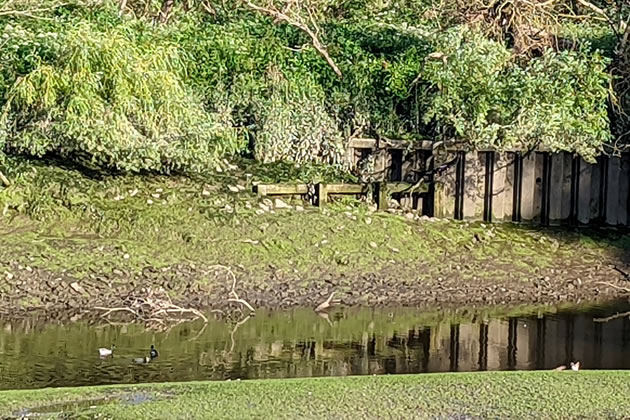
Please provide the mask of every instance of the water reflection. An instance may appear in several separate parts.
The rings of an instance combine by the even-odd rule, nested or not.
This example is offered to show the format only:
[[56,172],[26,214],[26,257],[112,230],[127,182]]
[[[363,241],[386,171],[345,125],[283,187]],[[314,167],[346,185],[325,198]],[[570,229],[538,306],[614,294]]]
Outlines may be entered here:
[[[350,310],[331,313],[327,319],[307,310],[280,313],[265,313],[230,324],[219,322],[184,324],[165,332],[146,331],[135,325],[91,326],[85,323],[50,325],[25,320],[19,323],[0,323],[0,389],[141,382],[330,376],[484,370],[549,369],[578,359],[586,369],[630,369],[630,320],[627,316],[596,323],[595,318],[630,309],[627,303],[606,307],[574,308],[547,314],[533,310],[507,313],[494,309],[420,313],[409,309],[393,310]],[[160,353],[159,358],[144,365],[135,365],[132,359],[146,355],[151,344],[155,344]],[[118,346],[112,359],[99,359],[97,349],[112,343]]]

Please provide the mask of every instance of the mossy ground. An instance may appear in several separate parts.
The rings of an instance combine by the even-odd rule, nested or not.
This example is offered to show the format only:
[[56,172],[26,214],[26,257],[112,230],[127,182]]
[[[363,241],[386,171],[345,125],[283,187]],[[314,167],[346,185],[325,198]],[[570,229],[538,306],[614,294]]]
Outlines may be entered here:
[[[291,208],[263,210],[251,187],[257,182],[283,181],[287,182],[341,179],[342,175],[324,168],[296,169],[289,166],[264,166],[242,163],[225,172],[197,178],[154,176],[92,176],[78,170],[28,162],[15,162],[8,173],[16,185],[0,191],[0,238],[0,290],[5,296],[5,305],[23,308],[43,308],[53,305],[79,306],[95,294],[109,303],[107,290],[128,284],[166,286],[174,298],[184,302],[191,290],[208,297],[205,305],[224,300],[227,280],[212,269],[217,264],[230,267],[237,273],[240,291],[259,306],[311,305],[335,289],[348,304],[465,303],[526,303],[615,297],[624,291],[600,284],[602,280],[615,283],[621,276],[608,265],[623,265],[628,255],[630,240],[622,233],[550,229],[422,219],[412,214],[374,212],[356,199],[341,200],[323,209],[288,200]],[[50,299],[50,295],[61,294],[72,297],[67,284],[78,280],[87,293],[74,299]]]
[[[150,385],[94,387],[0,392],[0,415],[23,414],[30,411],[75,413],[80,416],[94,418],[152,418],[156,419],[177,418],[205,418],[210,419],[233,418],[339,418],[343,419],[370,418],[514,418],[524,419],[623,418],[630,416],[630,373],[618,371],[582,371],[578,372],[512,372],[410,375],[231,382],[206,382]],[[97,400],[105,397],[109,400]]]

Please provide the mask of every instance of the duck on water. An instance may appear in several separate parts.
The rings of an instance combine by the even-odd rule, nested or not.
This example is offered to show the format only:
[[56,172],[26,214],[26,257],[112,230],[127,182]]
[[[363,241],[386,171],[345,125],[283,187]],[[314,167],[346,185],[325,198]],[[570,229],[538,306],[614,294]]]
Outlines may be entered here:
[[148,363],[154,359],[158,357],[158,353],[154,345],[151,345],[149,356],[147,356],[139,358],[135,358],[134,361],[137,364],[144,364]]
[[115,348],[115,344],[114,346],[112,343],[111,348],[100,348],[98,349],[99,353],[99,356],[102,357],[112,356]]

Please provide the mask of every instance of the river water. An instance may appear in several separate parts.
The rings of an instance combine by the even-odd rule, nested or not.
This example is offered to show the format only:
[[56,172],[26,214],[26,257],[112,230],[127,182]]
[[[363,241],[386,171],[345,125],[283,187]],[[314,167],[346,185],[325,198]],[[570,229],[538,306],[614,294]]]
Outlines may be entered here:
[[[92,325],[84,321],[62,325],[31,320],[10,323],[0,321],[0,389],[9,389],[153,382],[387,374],[458,371],[551,369],[571,361],[580,361],[584,369],[630,369],[630,318],[620,314],[630,310],[628,301],[607,305],[587,305],[559,308],[520,307],[422,311],[407,308],[373,309],[341,309],[322,317],[308,309],[299,309],[288,312],[260,312],[254,317],[232,322],[215,321],[181,324],[163,332],[148,330],[139,325]],[[156,346],[160,356],[146,364],[137,364],[133,359],[148,356],[151,343]],[[116,344],[113,357],[99,358],[98,348]]]

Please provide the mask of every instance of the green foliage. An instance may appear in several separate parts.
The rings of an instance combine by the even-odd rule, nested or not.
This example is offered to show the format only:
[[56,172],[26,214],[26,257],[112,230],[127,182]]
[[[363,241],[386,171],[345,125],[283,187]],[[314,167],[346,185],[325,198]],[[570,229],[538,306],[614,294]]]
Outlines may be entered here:
[[184,83],[186,59],[176,45],[164,42],[152,43],[151,39],[139,40],[134,38],[135,27],[123,25],[102,33],[91,24],[84,24],[64,34],[62,46],[56,59],[49,63],[40,63],[32,71],[17,80],[8,92],[4,118],[6,147],[13,152],[39,156],[55,154],[78,161],[85,165],[124,171],[200,171],[217,164],[219,158],[238,151],[242,145],[231,126],[229,111],[206,113],[199,100]]
[[[219,159],[246,149],[263,162],[284,160],[300,164],[341,163],[344,140],[353,135],[383,135],[402,138],[455,139],[475,147],[529,148],[539,144],[553,150],[570,150],[592,159],[611,138],[607,112],[608,62],[585,42],[610,51],[611,35],[599,24],[562,24],[563,35],[582,47],[572,52],[545,52],[541,57],[518,61],[506,44],[493,41],[468,27],[454,26],[461,20],[454,2],[356,0],[342,3],[314,1],[322,42],[345,76],[340,80],[310,44],[310,38],[300,30],[223,2],[209,1],[216,13],[207,14],[198,2],[191,2],[193,13],[177,2],[169,25],[149,25],[159,9],[160,1],[128,1],[128,14],[119,19],[116,1],[85,4],[78,0],[62,3],[45,0],[36,20],[20,16],[0,17],[0,103],[4,102],[0,132],[0,150],[36,156],[52,154],[92,167],[129,171],[200,171],[216,166]],[[443,52],[447,63],[430,59],[430,52]],[[19,0],[20,7],[32,9],[33,0]]]
[[609,76],[606,71],[607,61],[600,54],[591,52],[585,47],[575,52],[556,53],[547,49],[542,57],[532,59],[524,68],[515,62],[510,51],[499,43],[485,39],[480,35],[459,29],[451,32],[437,43],[438,51],[445,55],[445,61],[433,61],[425,68],[427,81],[434,87],[436,94],[425,117],[427,122],[434,121],[444,128],[447,136],[463,140],[476,147],[503,149],[526,149],[542,146],[551,150],[577,152],[588,160],[593,160],[601,151],[604,143],[610,140],[607,104]]

